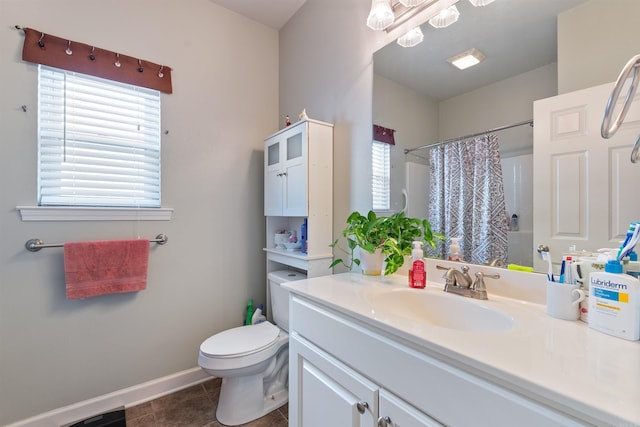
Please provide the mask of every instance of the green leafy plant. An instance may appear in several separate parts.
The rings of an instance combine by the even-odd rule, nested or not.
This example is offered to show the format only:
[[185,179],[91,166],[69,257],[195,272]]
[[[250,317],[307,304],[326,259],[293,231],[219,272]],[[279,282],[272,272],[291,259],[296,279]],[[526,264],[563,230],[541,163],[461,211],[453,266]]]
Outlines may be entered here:
[[351,270],[354,264],[360,266],[360,260],[356,255],[355,251],[357,247],[372,254],[379,248],[383,254],[386,265],[385,272],[386,276],[393,273],[403,265],[405,256],[411,255],[413,241],[422,241],[424,245],[428,245],[434,249],[438,240],[444,240],[446,236],[432,231],[429,220],[406,217],[404,212],[399,212],[387,217],[377,215],[372,210],[365,216],[354,210],[347,219],[346,226],[341,232],[347,241],[348,251],[338,245],[339,239],[335,240],[330,246],[341,250],[350,257],[348,262],[340,258],[334,260],[330,266],[331,268],[341,263]]

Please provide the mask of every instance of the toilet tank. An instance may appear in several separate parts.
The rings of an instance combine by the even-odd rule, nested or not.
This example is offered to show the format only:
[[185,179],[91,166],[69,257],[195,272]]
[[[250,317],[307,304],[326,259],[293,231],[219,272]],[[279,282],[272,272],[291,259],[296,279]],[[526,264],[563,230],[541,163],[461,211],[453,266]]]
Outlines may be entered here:
[[268,273],[268,277],[271,311],[274,323],[284,330],[289,331],[289,292],[284,288],[280,286],[284,282],[307,279],[307,276],[303,273],[291,270],[281,270]]

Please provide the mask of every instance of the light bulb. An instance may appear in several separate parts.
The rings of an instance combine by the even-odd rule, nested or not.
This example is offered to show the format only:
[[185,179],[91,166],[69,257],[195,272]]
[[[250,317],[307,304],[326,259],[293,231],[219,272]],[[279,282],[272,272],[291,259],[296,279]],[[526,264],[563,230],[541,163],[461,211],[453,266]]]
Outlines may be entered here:
[[402,37],[398,38],[397,42],[400,46],[407,47],[411,47],[415,46],[423,41],[424,36],[419,26],[412,29],[404,35]]
[[390,0],[372,0],[372,6],[367,21],[367,26],[374,30],[383,30],[393,24],[395,17],[391,5]]
[[493,2],[495,0],[469,0],[472,5],[476,7],[486,6],[487,5]]
[[429,20],[429,24],[436,28],[443,28],[448,26],[454,23],[458,20],[460,14],[456,6],[454,5],[448,8],[441,11],[440,13]]

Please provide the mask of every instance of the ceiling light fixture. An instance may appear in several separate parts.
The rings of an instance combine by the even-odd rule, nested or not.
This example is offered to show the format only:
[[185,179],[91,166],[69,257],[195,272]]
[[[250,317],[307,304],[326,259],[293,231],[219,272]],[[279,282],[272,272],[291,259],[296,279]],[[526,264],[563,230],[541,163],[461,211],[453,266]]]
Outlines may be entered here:
[[367,19],[367,26],[374,30],[383,30],[393,24],[395,18],[393,10],[391,6],[391,0],[372,0],[372,4],[370,12]]
[[485,6],[493,2],[495,0],[469,0],[469,1],[473,6],[478,7]]
[[[425,1],[427,0],[399,0],[400,3],[406,7],[414,7],[419,5]],[[494,0],[490,0],[488,1],[492,1]],[[479,0],[475,0],[477,1]]]
[[446,60],[453,65],[458,69],[463,70],[472,66],[476,65],[485,59],[485,55],[481,52],[474,48],[468,50],[453,57]]
[[443,10],[435,16],[428,21],[433,27],[438,28],[444,28],[454,23],[458,20],[460,14],[456,6],[454,5]]
[[398,44],[403,47],[411,47],[415,46],[423,41],[424,37],[423,33],[419,26],[412,29],[404,35],[396,40]]

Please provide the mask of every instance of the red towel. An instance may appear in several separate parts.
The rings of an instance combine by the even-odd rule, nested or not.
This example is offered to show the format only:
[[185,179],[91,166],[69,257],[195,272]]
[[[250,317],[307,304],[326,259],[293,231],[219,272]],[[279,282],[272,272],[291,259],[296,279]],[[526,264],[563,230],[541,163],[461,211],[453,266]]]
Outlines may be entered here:
[[146,289],[147,272],[149,248],[149,240],[137,239],[133,240],[122,240],[64,243],[64,258],[67,299],[76,299],[114,293],[132,292]]

